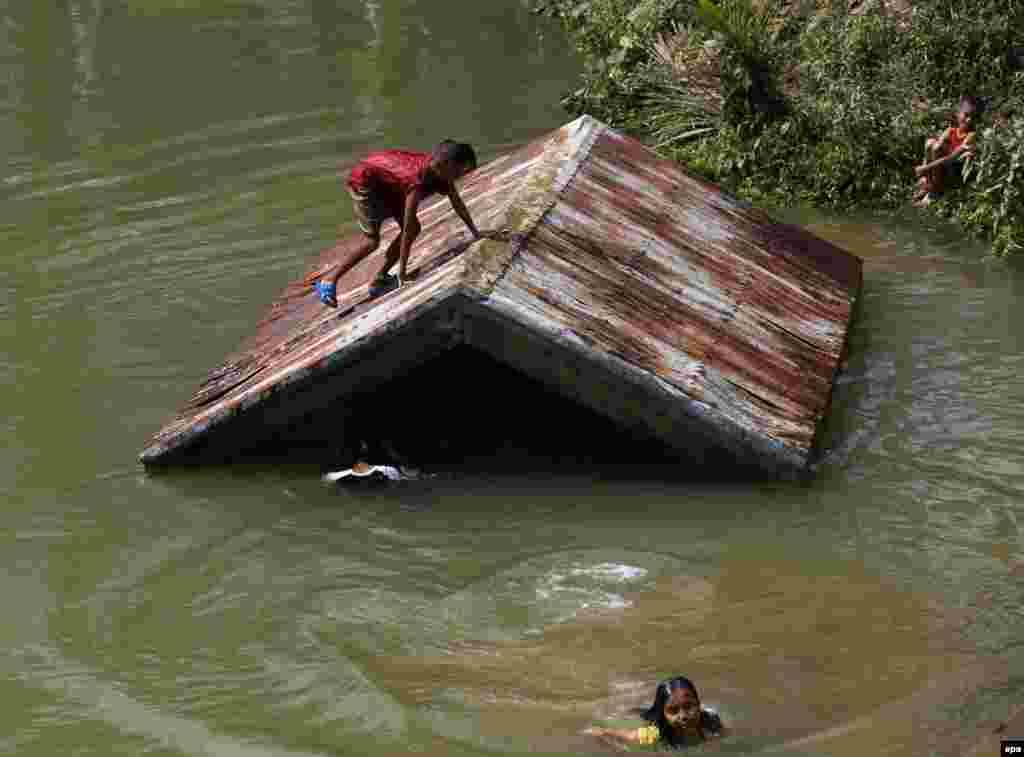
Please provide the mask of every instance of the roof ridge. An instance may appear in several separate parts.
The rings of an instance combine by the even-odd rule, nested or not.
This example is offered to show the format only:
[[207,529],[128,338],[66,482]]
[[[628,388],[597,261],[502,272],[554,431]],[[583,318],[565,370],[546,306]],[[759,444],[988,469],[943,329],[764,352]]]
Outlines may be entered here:
[[477,298],[486,299],[525,247],[534,231],[571,182],[587,159],[597,139],[610,128],[592,116],[585,114],[556,131],[547,142],[541,158],[528,172],[509,200],[502,231],[505,238],[501,240],[484,239],[464,259],[465,277],[462,284]]

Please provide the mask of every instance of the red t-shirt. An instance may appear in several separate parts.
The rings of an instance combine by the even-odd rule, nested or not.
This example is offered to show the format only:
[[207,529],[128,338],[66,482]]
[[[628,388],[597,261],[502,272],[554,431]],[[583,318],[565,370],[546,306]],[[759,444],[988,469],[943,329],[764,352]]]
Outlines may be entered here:
[[372,195],[400,218],[404,212],[405,198],[418,186],[425,195],[436,193],[449,194],[451,187],[428,170],[432,154],[400,150],[385,150],[371,153],[359,162],[351,171],[348,184],[354,190]]
[[946,137],[949,143],[951,152],[956,150],[969,141],[973,134],[971,131],[961,133],[959,127],[950,127],[946,133]]

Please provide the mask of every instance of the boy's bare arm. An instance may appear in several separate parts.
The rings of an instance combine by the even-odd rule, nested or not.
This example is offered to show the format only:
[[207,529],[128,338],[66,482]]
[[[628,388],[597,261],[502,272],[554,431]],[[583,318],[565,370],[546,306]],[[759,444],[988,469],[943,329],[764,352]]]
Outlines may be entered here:
[[919,176],[933,169],[955,160],[961,157],[972,153],[973,143],[965,143],[948,154],[936,160],[918,167],[914,171]]
[[479,238],[481,236],[461,198],[453,182],[449,198],[456,213],[466,225],[475,238]]
[[418,188],[409,193],[406,198],[401,236],[399,264],[398,276],[400,284],[404,282],[407,277],[407,263],[412,244],[420,230],[420,226],[417,215],[418,207],[422,199],[422,194]]

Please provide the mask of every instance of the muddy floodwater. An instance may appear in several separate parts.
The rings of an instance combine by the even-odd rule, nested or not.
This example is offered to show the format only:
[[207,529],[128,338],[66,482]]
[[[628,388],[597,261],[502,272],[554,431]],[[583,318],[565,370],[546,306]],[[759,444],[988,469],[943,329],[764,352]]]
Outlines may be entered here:
[[[962,755],[987,743],[1024,702],[1024,274],[954,231],[916,216],[835,218],[797,210],[781,214],[865,258],[865,289],[812,481],[805,484],[759,484],[659,476],[627,465],[555,465],[525,447],[481,461],[454,477],[360,494],[323,485],[317,467],[294,462],[148,474],[134,461],[145,440],[185,401],[209,369],[248,335],[270,299],[354,222],[338,175],[367,149],[392,146],[426,148],[442,136],[469,140],[484,161],[569,121],[557,99],[577,82],[578,65],[561,34],[517,1],[54,0],[0,4],[0,421],[0,569],[0,754],[273,757],[322,755],[600,753],[609,748],[580,731],[596,722],[623,722],[651,699],[657,679],[689,675],[732,730],[720,751],[737,754],[828,755]],[[526,406],[517,426],[539,439],[563,417]],[[381,402],[417,402],[414,386]]]

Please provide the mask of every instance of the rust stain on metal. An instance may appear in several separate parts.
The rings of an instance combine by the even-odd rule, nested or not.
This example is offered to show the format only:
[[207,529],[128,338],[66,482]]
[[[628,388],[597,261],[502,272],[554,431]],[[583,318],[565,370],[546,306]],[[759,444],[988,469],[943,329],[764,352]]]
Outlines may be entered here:
[[[781,467],[805,464],[828,404],[861,281],[860,260],[799,228],[781,223],[587,116],[480,168],[465,180],[460,192],[480,228],[499,233],[472,244],[444,198],[425,207],[410,266],[421,273],[415,284],[370,302],[365,287],[380,258],[372,255],[339,282],[339,311],[326,310],[309,293],[310,284],[359,240],[343,240],[274,304],[252,339],[209,376],[180,415],[152,438],[141,459],[156,462],[279,392],[341,366],[356,351],[427,315],[440,343],[456,343],[470,326],[460,315],[437,320],[436,309],[468,301],[521,334],[533,334],[545,355],[552,349],[570,350],[574,356],[549,367],[565,389],[564,365],[594,366],[594,379],[586,384],[606,392],[608,376],[622,377],[617,416],[630,424],[640,419],[670,443],[685,444],[679,428],[698,428],[727,448],[775,461]],[[398,232],[394,225],[383,234],[382,249]],[[670,417],[689,418],[681,427]]]

